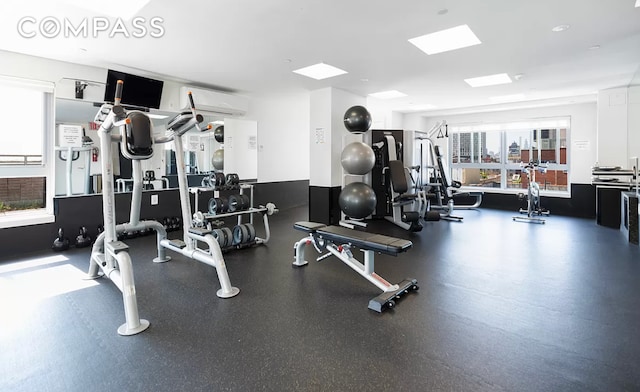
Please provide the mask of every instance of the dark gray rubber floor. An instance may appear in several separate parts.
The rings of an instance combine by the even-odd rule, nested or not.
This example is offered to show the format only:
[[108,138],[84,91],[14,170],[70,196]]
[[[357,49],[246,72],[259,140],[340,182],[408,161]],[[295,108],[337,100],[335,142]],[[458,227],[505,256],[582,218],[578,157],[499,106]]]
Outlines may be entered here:
[[271,218],[273,239],[268,245],[224,255],[232,284],[242,290],[237,297],[222,300],[215,295],[220,286],[214,268],[174,254],[171,263],[153,264],[155,236],[127,240],[132,250],[140,316],[149,320],[152,327],[137,336],[121,337],[115,331],[124,320],[121,294],[109,280],[85,281],[81,279],[87,269],[90,249],[74,249],[61,254],[43,252],[0,263],[0,391],[636,391],[640,388],[640,250],[628,244],[619,231],[597,226],[593,220],[549,216],[545,225],[512,222],[510,213],[490,210],[462,211],[465,222],[429,222],[421,233],[410,234],[384,221],[372,223],[370,230],[413,240],[414,248],[398,257],[376,256],[376,271],[392,283],[409,277],[418,279],[420,290],[401,299],[395,309],[379,314],[366,309],[369,300],[380,291],[332,256],[316,264],[314,249],[308,249],[309,266],[292,268],[294,242],[305,236],[291,227],[294,221],[307,219],[306,207],[285,211]]

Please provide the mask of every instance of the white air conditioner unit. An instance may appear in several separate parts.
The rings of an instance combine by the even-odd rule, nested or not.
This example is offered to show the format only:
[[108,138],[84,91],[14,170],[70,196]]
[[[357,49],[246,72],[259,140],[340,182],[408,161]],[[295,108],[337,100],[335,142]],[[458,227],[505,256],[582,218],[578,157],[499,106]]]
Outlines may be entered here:
[[180,90],[180,108],[187,110],[190,106],[187,94],[191,90],[197,112],[208,112],[214,114],[232,115],[233,116],[246,114],[248,110],[249,102],[247,98],[195,87],[182,86]]

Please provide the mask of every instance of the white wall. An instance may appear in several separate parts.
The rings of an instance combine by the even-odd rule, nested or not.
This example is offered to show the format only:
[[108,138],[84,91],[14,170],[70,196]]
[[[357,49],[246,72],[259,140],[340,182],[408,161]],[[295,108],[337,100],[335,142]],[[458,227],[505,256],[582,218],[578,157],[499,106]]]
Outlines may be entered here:
[[628,133],[627,139],[628,145],[628,151],[627,151],[629,158],[634,157],[640,157],[640,85],[636,86],[631,86],[628,91],[628,117],[627,121]]
[[257,171],[258,163],[258,142],[257,137],[258,133],[257,122],[252,120],[229,118],[225,118],[224,139],[224,174],[237,173],[241,180],[256,179],[258,175]]
[[356,105],[365,105],[366,98],[339,89],[331,88],[325,88],[311,92],[310,106],[311,112],[308,128],[310,133],[309,148],[309,156],[311,160],[310,169],[310,186],[331,187],[342,186],[343,180],[343,173],[341,163],[341,154],[343,147],[351,140],[351,135],[344,126],[344,115],[349,108]]
[[629,165],[627,150],[628,141],[627,134],[627,98],[628,88],[620,88],[603,90],[598,93],[597,120],[597,153],[596,160],[599,165],[628,167]]
[[308,152],[310,163],[310,186],[316,186],[328,187],[332,186],[331,160],[332,158],[332,140],[331,97],[331,88],[323,88],[325,89],[315,90],[310,93],[310,121],[306,128],[309,134]]
[[371,129],[402,129],[404,116],[402,113],[392,110],[392,106],[389,105],[388,101],[369,97],[367,97],[365,106],[371,114],[372,120],[372,125]]
[[[426,131],[439,121],[446,120],[449,125],[483,122],[507,122],[538,118],[566,116],[571,116],[571,128],[569,138],[572,147],[569,152],[570,176],[570,183],[591,184],[591,169],[596,161],[596,151],[598,139],[596,129],[597,106],[595,102],[571,105],[502,111],[496,112],[444,116],[447,118],[437,117],[421,117],[417,115],[405,115],[403,129],[421,130]],[[442,147],[444,153],[448,157],[448,146],[445,139],[437,139],[436,143]],[[581,149],[573,148],[580,141],[580,145],[587,148]],[[618,144],[618,148],[624,145]]]
[[271,182],[309,179],[310,167],[309,151],[310,93],[305,92],[295,94],[275,96],[267,98],[250,98],[249,111],[243,118],[257,121],[258,129],[258,149],[257,174],[258,182]]

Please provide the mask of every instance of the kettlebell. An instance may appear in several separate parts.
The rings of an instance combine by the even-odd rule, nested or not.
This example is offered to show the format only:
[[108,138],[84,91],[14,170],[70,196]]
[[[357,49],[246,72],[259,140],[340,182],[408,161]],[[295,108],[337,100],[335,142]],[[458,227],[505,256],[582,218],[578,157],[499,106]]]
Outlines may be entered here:
[[68,238],[64,237],[64,232],[62,228],[59,228],[57,237],[54,241],[53,243],[52,250],[57,252],[62,251],[69,249],[69,242]]

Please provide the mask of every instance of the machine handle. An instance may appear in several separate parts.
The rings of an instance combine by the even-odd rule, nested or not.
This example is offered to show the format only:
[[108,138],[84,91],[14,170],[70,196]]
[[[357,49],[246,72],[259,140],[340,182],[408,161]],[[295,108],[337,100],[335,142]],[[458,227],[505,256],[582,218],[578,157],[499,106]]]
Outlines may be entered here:
[[121,101],[122,94],[123,88],[123,80],[118,80],[116,86],[114,103],[115,105],[119,105]]
[[195,116],[195,106],[193,98],[192,93],[190,90],[189,92],[187,92],[190,104],[190,109],[191,107],[192,113],[193,111]]

